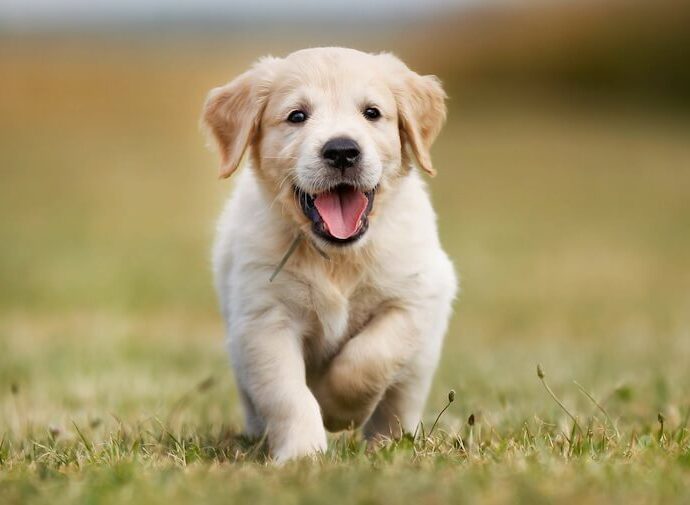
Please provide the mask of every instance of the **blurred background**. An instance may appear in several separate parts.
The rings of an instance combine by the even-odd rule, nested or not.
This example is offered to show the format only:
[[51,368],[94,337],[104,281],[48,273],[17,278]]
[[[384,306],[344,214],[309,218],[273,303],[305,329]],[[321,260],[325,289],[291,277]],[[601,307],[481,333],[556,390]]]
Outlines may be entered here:
[[[204,393],[180,416],[194,422],[239,424],[241,418],[223,345],[223,332],[211,283],[209,253],[214,221],[233,183],[216,179],[217,161],[197,126],[206,91],[231,79],[262,54],[281,56],[304,46],[345,45],[368,51],[393,51],[418,72],[438,74],[449,93],[449,120],[432,152],[439,176],[429,181],[445,245],[462,278],[462,288],[429,409],[439,408],[450,386],[458,391],[457,416],[480,411],[497,426],[508,411],[528,416],[554,406],[544,400],[533,369],[540,360],[558,385],[576,378],[610,401],[616,416],[649,416],[662,409],[672,417],[689,405],[690,332],[690,3],[669,1],[493,1],[431,0],[322,2],[317,0],[230,2],[218,0],[2,0],[0,6],[0,424],[16,434],[51,423],[67,425],[70,419],[139,418],[179,410],[180,393],[201,382]],[[564,393],[566,400],[582,403],[576,392]]]

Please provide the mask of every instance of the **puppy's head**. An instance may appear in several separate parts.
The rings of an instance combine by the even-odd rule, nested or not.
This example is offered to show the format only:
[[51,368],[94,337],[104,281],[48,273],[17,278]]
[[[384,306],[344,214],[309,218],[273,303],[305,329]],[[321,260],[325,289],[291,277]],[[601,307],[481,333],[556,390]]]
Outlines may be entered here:
[[421,76],[408,69],[401,61],[389,54],[374,55],[343,48],[317,48],[295,52],[283,59],[267,58],[259,60],[251,69],[224,86],[211,90],[205,105],[203,119],[218,144],[221,157],[221,177],[228,177],[237,169],[245,151],[249,149],[257,175],[286,215],[324,247],[354,244],[366,236],[370,219],[383,212],[387,195],[395,192],[396,184],[413,163],[429,174],[433,173],[429,150],[445,119],[445,95],[438,80],[433,76]]

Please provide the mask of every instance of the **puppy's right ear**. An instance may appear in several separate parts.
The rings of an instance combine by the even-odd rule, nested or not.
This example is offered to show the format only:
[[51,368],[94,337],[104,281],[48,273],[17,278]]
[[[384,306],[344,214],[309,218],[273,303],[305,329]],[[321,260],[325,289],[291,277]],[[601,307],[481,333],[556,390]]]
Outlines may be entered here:
[[203,111],[202,122],[208,129],[218,145],[221,160],[220,169],[220,178],[227,178],[237,169],[247,148],[253,141],[259,129],[260,121],[269,91],[271,80],[271,69],[277,59],[268,57],[261,60],[249,70],[223,86],[212,89],[207,96]]

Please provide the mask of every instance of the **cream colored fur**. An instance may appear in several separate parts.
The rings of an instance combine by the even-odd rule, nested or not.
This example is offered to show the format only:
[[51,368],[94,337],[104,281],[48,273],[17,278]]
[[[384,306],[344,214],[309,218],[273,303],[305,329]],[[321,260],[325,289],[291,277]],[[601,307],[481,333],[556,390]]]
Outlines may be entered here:
[[[266,432],[272,457],[281,462],[327,449],[326,429],[334,431],[362,425],[365,437],[400,436],[402,430],[413,432],[419,421],[439,357],[456,290],[455,270],[439,243],[434,213],[425,185],[413,165],[433,174],[429,150],[445,119],[444,94],[437,78],[417,75],[390,54],[373,55],[339,47],[301,50],[283,59],[261,59],[253,68],[225,86],[210,91],[203,118],[221,150],[221,176],[233,174],[247,150],[248,164],[238,175],[235,190],[220,218],[212,257],[216,284],[227,329],[230,354],[245,412],[247,433],[258,437]],[[352,245],[336,246],[314,235],[294,196],[293,186],[313,193],[334,181],[318,155],[325,141],[344,134],[356,140],[362,148],[362,162],[355,182],[363,187],[378,186],[368,231]],[[268,279],[296,236],[306,237],[272,283]],[[310,118],[302,125],[289,124],[285,119],[294,108],[308,108]],[[361,109],[373,103],[382,111],[380,121],[366,121]]]

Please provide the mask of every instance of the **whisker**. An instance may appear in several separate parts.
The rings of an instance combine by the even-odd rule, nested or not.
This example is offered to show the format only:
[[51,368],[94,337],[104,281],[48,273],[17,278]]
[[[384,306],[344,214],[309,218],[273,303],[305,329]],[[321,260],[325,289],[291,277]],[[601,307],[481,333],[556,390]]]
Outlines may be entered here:
[[[274,199],[269,203],[269,208],[272,209],[278,200],[282,193],[288,183],[291,183],[291,173],[287,173],[278,181],[278,191]],[[294,196],[294,191],[293,194]]]

